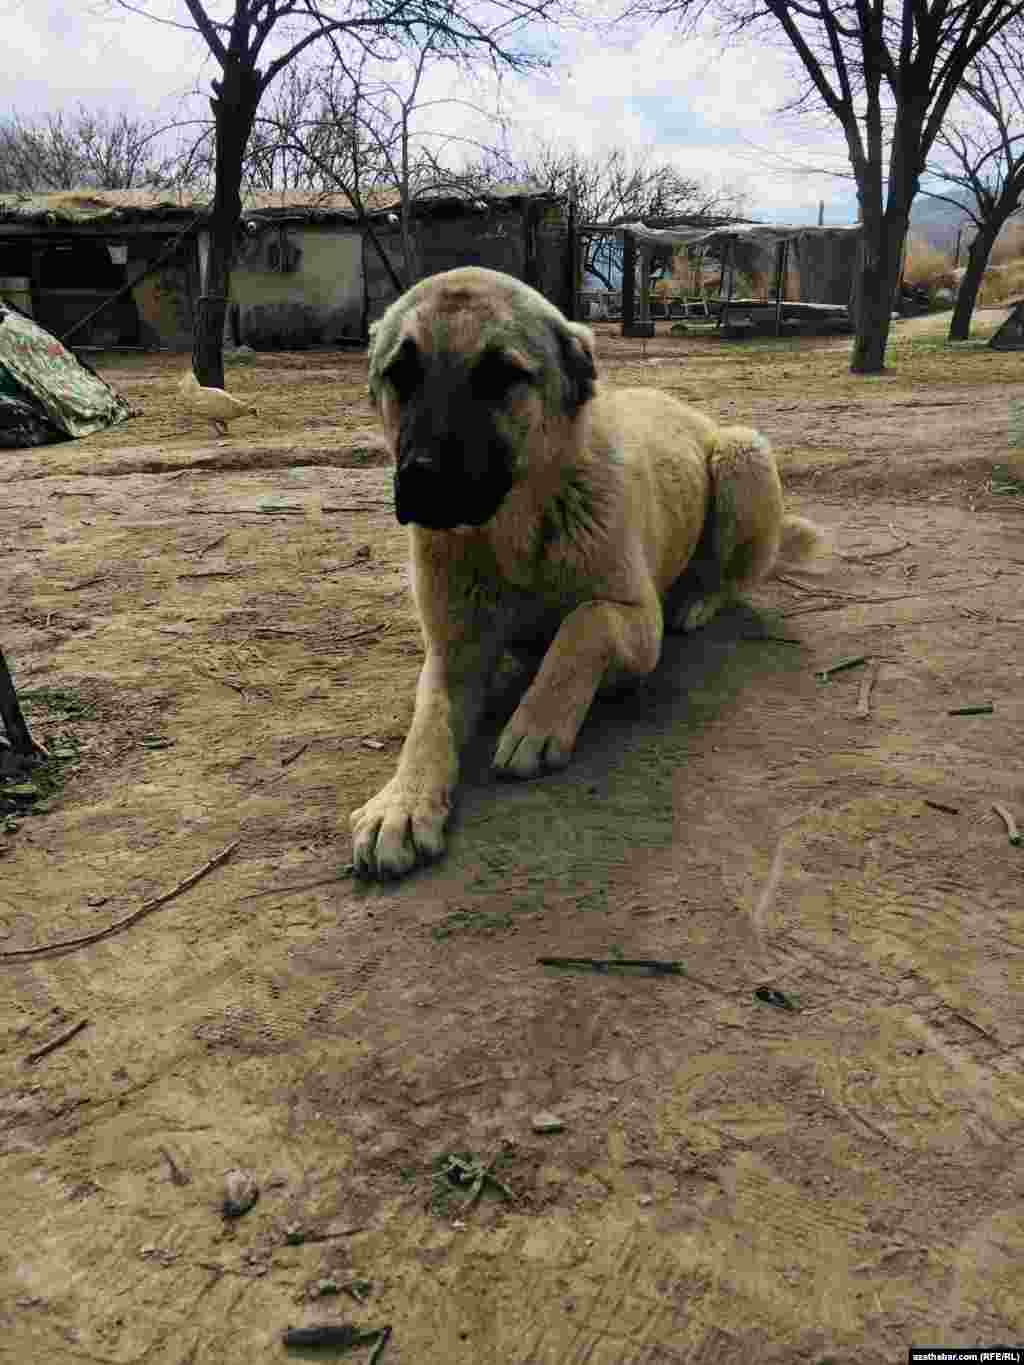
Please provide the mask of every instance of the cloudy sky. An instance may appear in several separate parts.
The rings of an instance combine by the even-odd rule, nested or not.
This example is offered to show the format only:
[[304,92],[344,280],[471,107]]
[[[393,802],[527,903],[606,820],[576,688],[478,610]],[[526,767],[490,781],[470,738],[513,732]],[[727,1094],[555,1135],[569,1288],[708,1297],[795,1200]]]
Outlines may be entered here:
[[[784,50],[761,45],[724,50],[712,36],[683,40],[664,23],[624,33],[616,41],[575,33],[560,35],[555,69],[547,76],[505,82],[503,100],[515,149],[540,138],[564,140],[592,153],[622,143],[673,163],[711,185],[737,187],[746,194],[749,214],[769,222],[814,222],[823,198],[826,223],[840,225],[856,220],[855,198],[848,178],[809,173],[805,168],[820,166],[847,171],[842,142],[827,123],[815,128],[777,112],[794,91],[794,70]],[[203,109],[195,90],[206,89],[216,69],[196,35],[119,9],[111,0],[0,0],[0,16],[7,54],[2,112],[32,117],[78,104],[172,120]],[[465,112],[435,106],[429,118],[465,132],[490,137]],[[187,23],[184,0],[149,0],[154,12]],[[450,76],[439,72],[427,93],[436,99],[450,92]]]

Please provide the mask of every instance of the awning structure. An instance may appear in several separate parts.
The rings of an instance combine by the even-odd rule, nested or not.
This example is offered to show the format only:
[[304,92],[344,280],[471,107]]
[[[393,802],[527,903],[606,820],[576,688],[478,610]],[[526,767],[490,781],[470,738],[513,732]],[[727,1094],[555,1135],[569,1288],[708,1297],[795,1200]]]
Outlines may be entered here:
[[[854,244],[862,232],[861,226],[775,225],[733,222],[728,224],[651,226],[638,222],[586,225],[586,231],[614,234],[623,238],[622,329],[623,336],[648,336],[653,334],[649,305],[650,283],[649,263],[651,254],[659,248],[690,247],[717,247],[721,253],[722,269],[718,318],[720,327],[728,327],[730,308],[742,308],[745,314],[773,311],[777,334],[784,319],[799,317],[850,316],[846,304],[786,301],[782,298],[791,248],[802,241],[842,241]],[[775,253],[775,299],[771,301],[733,299],[737,248],[740,244]],[[639,299],[635,286],[635,267],[638,254],[641,262]]]
[[649,246],[700,246],[723,245],[727,240],[742,241],[766,249],[776,248],[781,244],[804,238],[854,236],[862,231],[859,225],[848,227],[833,227],[806,225],[735,224],[710,228],[673,227],[659,228],[648,227],[640,221],[608,227],[608,231],[618,234],[629,234],[639,243]]

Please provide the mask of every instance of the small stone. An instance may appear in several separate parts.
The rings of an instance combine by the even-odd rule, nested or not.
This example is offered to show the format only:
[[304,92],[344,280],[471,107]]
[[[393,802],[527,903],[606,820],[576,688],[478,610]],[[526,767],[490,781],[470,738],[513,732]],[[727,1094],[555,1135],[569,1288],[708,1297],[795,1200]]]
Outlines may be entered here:
[[639,1196],[638,1203],[642,1206],[650,1206],[653,1202],[653,1196],[647,1194]]
[[87,897],[87,904],[91,907],[100,907],[107,903],[108,897],[101,895],[91,895]]
[[534,1115],[531,1121],[533,1131],[541,1134],[562,1132],[565,1126],[564,1122],[555,1114],[545,1110]]
[[232,1169],[225,1174],[223,1212],[226,1217],[233,1218],[241,1217],[251,1209],[259,1197],[259,1189],[251,1174],[241,1169]]

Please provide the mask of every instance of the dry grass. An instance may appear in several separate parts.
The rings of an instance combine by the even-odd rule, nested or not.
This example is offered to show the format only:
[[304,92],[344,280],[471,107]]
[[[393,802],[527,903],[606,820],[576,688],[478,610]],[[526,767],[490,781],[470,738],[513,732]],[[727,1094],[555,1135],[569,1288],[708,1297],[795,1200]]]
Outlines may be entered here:
[[1024,255],[1007,263],[988,268],[983,277],[977,300],[977,307],[992,307],[1024,295]]
[[933,246],[923,238],[912,234],[908,237],[904,276],[908,284],[930,289],[955,288],[953,259],[948,253]]
[[1024,222],[1012,222],[1005,225],[993,247],[990,257],[990,265],[1005,265],[1024,258]]

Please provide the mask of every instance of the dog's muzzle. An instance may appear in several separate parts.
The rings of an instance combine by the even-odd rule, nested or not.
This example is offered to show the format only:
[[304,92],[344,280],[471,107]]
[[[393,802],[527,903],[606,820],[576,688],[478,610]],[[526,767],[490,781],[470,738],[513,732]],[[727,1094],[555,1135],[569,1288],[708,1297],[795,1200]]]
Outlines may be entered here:
[[449,530],[459,526],[481,526],[495,514],[512,484],[512,479],[506,470],[492,469],[482,478],[473,478],[461,470],[455,474],[443,469],[439,461],[420,453],[400,459],[394,478],[396,518],[400,524],[414,523],[433,530]]

